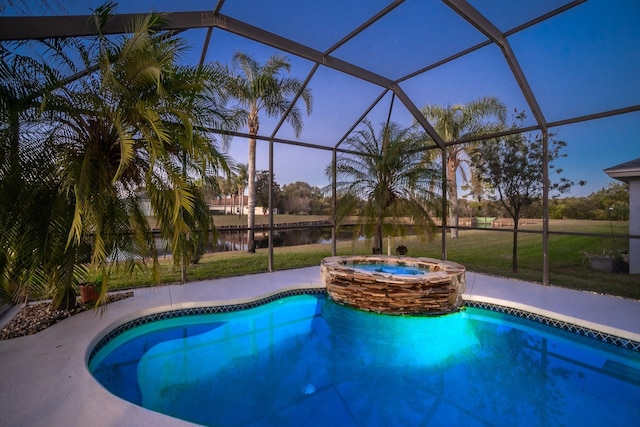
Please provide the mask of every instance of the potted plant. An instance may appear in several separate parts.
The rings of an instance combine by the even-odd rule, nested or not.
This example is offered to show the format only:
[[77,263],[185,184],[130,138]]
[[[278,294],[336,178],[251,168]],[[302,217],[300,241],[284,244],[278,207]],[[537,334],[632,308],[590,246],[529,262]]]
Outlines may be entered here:
[[627,250],[619,250],[615,257],[614,264],[614,272],[629,273],[629,255]]
[[100,287],[102,282],[101,278],[97,278],[92,282],[83,282],[78,285],[81,301],[84,304],[94,303],[98,300],[100,293]]
[[605,247],[601,253],[593,253],[583,252],[584,261],[588,260],[590,264],[591,269],[606,272],[612,272],[614,264],[615,257],[612,255],[611,251],[607,251]]

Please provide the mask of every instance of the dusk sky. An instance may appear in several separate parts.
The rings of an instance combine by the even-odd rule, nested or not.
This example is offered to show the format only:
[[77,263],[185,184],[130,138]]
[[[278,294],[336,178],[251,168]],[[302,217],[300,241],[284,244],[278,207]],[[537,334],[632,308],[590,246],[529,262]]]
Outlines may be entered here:
[[[589,0],[559,15],[507,37],[547,121],[551,122],[640,104],[640,0]],[[336,57],[395,80],[486,40],[484,36],[439,0],[407,0],[378,22],[332,53]],[[288,0],[225,0],[221,13],[301,43],[323,52],[390,3],[390,0],[326,0],[310,1]],[[399,84],[419,108],[428,104],[455,105],[485,96],[496,96],[506,104],[510,112],[525,110],[528,114],[527,124],[535,124],[529,108],[498,47],[492,44]],[[613,182],[602,170],[640,157],[640,111],[618,116],[554,128],[558,138],[567,142],[566,158],[557,164],[569,179],[587,181],[587,186],[573,188],[572,195],[587,195]],[[297,139],[286,123],[276,137],[333,147],[367,108],[383,92],[382,88],[322,66],[308,84],[314,97],[312,114],[304,119],[304,131]],[[330,183],[323,173],[331,158],[331,151],[275,144],[274,171],[280,185],[300,180],[322,187]],[[543,0],[524,2],[508,0],[470,0],[472,5],[504,32],[569,2],[559,0]],[[252,55],[262,62],[277,50],[215,28],[206,61],[230,62],[234,52],[240,50]],[[212,10],[217,2],[209,0],[157,1],[140,0],[135,2],[120,2],[117,12]],[[184,59],[185,63],[198,63],[207,29],[197,29],[182,33],[192,47]],[[63,1],[67,14],[89,14],[101,1]],[[313,66],[312,62],[283,53],[291,59],[293,75],[304,81]],[[367,117],[375,124],[385,122],[391,98],[389,93]],[[235,138],[231,143],[230,154],[237,162],[247,162],[247,140]],[[414,119],[396,98],[391,119],[408,127]],[[257,170],[268,169],[268,142],[258,141]],[[279,118],[262,118],[260,134],[270,136]],[[48,14],[33,0],[29,5],[31,14]],[[6,7],[4,15],[25,14]]]

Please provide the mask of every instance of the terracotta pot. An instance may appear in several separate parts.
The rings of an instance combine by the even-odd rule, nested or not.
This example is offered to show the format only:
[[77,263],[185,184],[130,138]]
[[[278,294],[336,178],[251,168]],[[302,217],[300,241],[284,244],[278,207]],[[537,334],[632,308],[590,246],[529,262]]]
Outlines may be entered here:
[[79,285],[80,296],[82,303],[85,304],[97,301],[99,295],[99,291],[94,285],[88,284]]

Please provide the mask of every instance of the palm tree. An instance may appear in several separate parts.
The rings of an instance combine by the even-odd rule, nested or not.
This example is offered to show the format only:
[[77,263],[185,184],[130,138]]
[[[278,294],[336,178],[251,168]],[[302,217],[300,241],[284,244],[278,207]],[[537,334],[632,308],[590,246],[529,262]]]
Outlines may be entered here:
[[[290,72],[290,62],[286,57],[276,54],[267,59],[264,65],[260,65],[253,57],[245,53],[237,52],[233,58],[234,65],[241,70],[236,74],[232,69],[228,71],[229,78],[226,87],[230,97],[235,98],[244,112],[244,118],[251,136],[258,135],[260,114],[265,113],[268,117],[280,116],[287,112],[295,96],[299,93],[303,86],[301,81],[293,77],[282,76],[282,72]],[[248,252],[255,252],[254,232],[256,199],[255,194],[256,170],[256,138],[252,137],[249,141],[248,172]],[[302,121],[300,109],[295,105],[286,117],[287,122],[292,126],[297,136],[302,132]],[[310,114],[312,97],[309,88],[304,88],[300,95],[305,103],[307,114]]]
[[235,168],[235,175],[234,175],[237,192],[240,198],[239,216],[242,216],[244,209],[244,193],[248,183],[248,168],[246,164],[240,163]]
[[[424,142],[419,134],[414,132],[409,128],[401,128],[397,123],[384,124],[377,133],[369,121],[364,120],[364,127],[345,141],[345,148],[351,152],[340,156],[336,160],[337,190],[341,197],[335,213],[337,221],[344,216],[353,213],[361,203],[361,216],[366,235],[374,237],[373,253],[381,253],[383,245],[383,233],[386,218],[393,218],[388,227],[395,233],[403,231],[407,225],[398,220],[408,217],[417,235],[423,238],[430,238],[436,228],[430,213],[436,212],[438,198],[433,189],[438,180],[439,173],[432,163],[425,162],[422,151]],[[326,172],[331,176],[331,165]]]
[[237,187],[235,181],[235,173],[231,168],[227,174],[226,173],[225,180],[225,186],[227,194],[230,199],[230,208],[229,212],[233,215],[235,211],[236,203]]
[[225,215],[227,214],[227,199],[229,198],[229,194],[231,194],[230,184],[229,177],[219,176],[215,179],[218,183],[218,187],[219,191],[218,195],[218,199],[222,199],[222,214]]
[[[53,296],[54,306],[74,305],[76,299],[73,285],[74,277],[84,271],[79,262],[83,246],[65,247],[73,206],[69,198],[60,191],[60,179],[54,151],[42,143],[42,135],[50,130],[42,125],[41,115],[48,107],[42,104],[42,93],[56,89],[59,71],[38,59],[25,55],[28,49],[19,44],[11,49],[8,43],[0,45],[0,67],[0,300],[12,303],[24,302],[45,295]],[[64,40],[56,44],[60,50],[67,44]],[[44,52],[49,46],[49,42],[42,42]]]
[[[135,254],[135,260],[141,262],[148,252],[154,250],[148,227],[135,190],[142,185],[146,188],[161,232],[170,242],[175,264],[190,258],[200,239],[197,233],[208,232],[212,224],[203,198],[191,176],[203,177],[212,169],[228,170],[225,160],[203,129],[207,126],[218,126],[221,116],[216,104],[218,93],[208,90],[220,86],[219,76],[213,68],[197,68],[177,65],[179,54],[186,46],[182,40],[163,37],[151,30],[162,17],[151,14],[137,24],[138,30],[115,46],[103,39],[99,59],[100,71],[82,82],[78,91],[71,88],[53,96],[51,101],[60,103],[59,125],[52,136],[61,149],[64,184],[75,196],[74,220],[69,239],[79,242],[83,233],[91,232],[93,239],[92,263],[100,266],[105,278],[107,261],[116,255],[127,257]],[[131,241],[122,241],[122,232],[132,236]]]
[[[484,97],[464,104],[444,107],[433,105],[427,105],[420,111],[432,125],[446,143],[465,138],[469,138],[502,130],[504,126],[506,114],[506,109],[503,103],[495,97]],[[458,227],[458,207],[457,170],[461,171],[463,181],[469,181],[466,172],[462,167],[463,163],[468,163],[467,154],[471,144],[458,144],[447,147],[446,156],[446,176],[448,184],[448,197],[450,204],[449,217],[450,223],[453,227]],[[451,228],[451,238],[458,238],[458,228]]]
[[67,247],[66,243],[73,211],[72,201],[61,190],[60,179],[52,150],[48,147],[22,143],[19,157],[13,162],[3,162],[0,166],[0,278],[0,300],[12,303],[26,302],[44,295],[51,295],[55,307],[73,307],[75,303],[74,277],[85,272],[81,263],[85,245]]
[[[224,159],[203,129],[222,126],[226,123],[223,109],[219,107],[221,81],[219,71],[211,67],[198,68],[177,66],[177,58],[186,45],[180,39],[164,37],[151,29],[162,19],[154,13],[135,23],[136,31],[114,42],[100,36],[97,58],[86,56],[87,62],[97,62],[97,71],[67,85],[59,84],[55,90],[43,91],[40,101],[45,113],[40,119],[40,126],[46,130],[47,138],[40,141],[54,166],[56,180],[50,185],[60,196],[49,205],[64,214],[60,218],[47,211],[43,217],[50,218],[47,229],[65,230],[66,238],[60,239],[63,254],[54,260],[34,261],[44,265],[42,276],[51,283],[54,301],[72,301],[66,298],[88,271],[78,267],[83,260],[78,255],[89,242],[88,260],[102,278],[101,303],[105,301],[110,267],[113,260],[126,260],[125,269],[144,267],[144,258],[151,256],[153,263],[152,276],[158,280],[157,258],[154,243],[142,206],[139,189],[145,187],[162,234],[170,243],[176,265],[196,252],[212,226],[208,209],[193,177],[204,176],[208,170],[229,170]],[[108,6],[95,14],[102,25],[112,8]]]

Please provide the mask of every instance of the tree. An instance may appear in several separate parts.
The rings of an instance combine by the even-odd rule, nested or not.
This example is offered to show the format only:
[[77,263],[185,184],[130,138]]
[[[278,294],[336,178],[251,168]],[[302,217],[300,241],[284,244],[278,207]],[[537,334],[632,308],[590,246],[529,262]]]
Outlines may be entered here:
[[[102,281],[100,302],[105,301],[112,260],[124,261],[116,264],[128,270],[144,267],[147,256],[153,260],[152,277],[158,278],[158,263],[153,239],[143,209],[139,188],[145,188],[162,233],[170,242],[176,264],[193,254],[210,227],[210,218],[202,194],[193,182],[192,176],[203,176],[206,170],[226,169],[226,162],[203,129],[209,126],[224,126],[226,119],[220,106],[219,75],[215,69],[177,66],[177,58],[186,46],[181,39],[163,36],[152,29],[163,19],[159,15],[151,14],[137,21],[132,34],[116,38],[98,37],[96,53],[87,49],[75,55],[84,59],[87,73],[70,83],[58,72],[52,73],[52,83],[43,88],[36,87],[30,93],[40,104],[39,129],[44,130],[31,141],[47,150],[21,150],[22,163],[29,164],[42,153],[49,157],[55,171],[50,187],[56,196],[40,214],[46,219],[43,245],[55,237],[57,253],[45,259],[32,259],[14,267],[22,269],[27,276],[34,270],[49,287],[56,306],[75,303],[75,286],[88,275],[83,263],[88,261]],[[95,17],[99,30],[107,23],[114,6],[108,3],[96,10]],[[61,63],[69,63],[57,45],[51,46]],[[25,196],[16,210],[21,210],[34,201]],[[43,163],[43,177],[52,168]],[[64,230],[64,239],[51,231]],[[51,70],[54,64],[48,63],[42,67]],[[78,256],[86,251],[87,259]],[[33,192],[32,198],[42,193]],[[40,252],[47,246],[38,246]]]
[[585,197],[569,197],[567,198],[561,198],[552,200],[549,206],[549,217],[555,219],[563,219],[567,218],[574,219],[597,219],[598,206],[589,198]]
[[[264,211],[268,210],[269,204],[269,171],[258,171],[257,176],[255,189],[256,193],[256,202],[257,206],[262,206]],[[275,180],[275,176],[274,174],[273,179],[272,194],[273,192],[273,207],[277,210],[280,206],[281,200],[282,198],[280,186]]]
[[331,212],[331,199],[325,196],[325,194],[323,190],[319,188],[316,188],[317,191],[314,195],[311,201],[309,215],[329,215]]
[[310,214],[314,215],[321,214],[324,206],[322,190],[317,187],[313,187],[306,182],[299,181],[285,185],[282,190],[283,210],[285,213],[296,214]]
[[43,101],[44,95],[58,89],[61,72],[77,72],[75,60],[60,53],[67,49],[74,49],[83,57],[90,54],[89,50],[75,39],[33,41],[39,55],[28,55],[33,47],[30,42],[4,42],[0,44],[0,299],[10,303],[17,303],[44,296],[52,297],[54,307],[74,306],[76,301],[74,284],[75,278],[87,272],[79,263],[88,261],[83,257],[88,247],[83,244],[70,247],[66,244],[73,211],[72,198],[62,190],[55,148],[43,142],[52,129],[43,118],[53,113],[51,107]]
[[73,201],[61,191],[61,181],[51,148],[23,144],[16,164],[2,161],[0,168],[0,300],[10,303],[24,302],[46,295],[52,297],[54,307],[74,307],[76,300],[74,289],[75,277],[87,273],[82,264],[88,261],[84,255],[89,247],[86,243],[67,247],[66,243],[73,212]]
[[604,188],[589,195],[589,198],[597,207],[596,219],[607,220],[629,220],[629,184],[621,182],[611,182]]
[[196,186],[198,187],[203,196],[206,203],[213,203],[214,200],[219,200],[221,192],[218,183],[218,177],[216,176],[207,175],[194,181]]
[[618,182],[611,182],[605,187],[593,193],[586,197],[573,197],[561,198],[553,200],[549,207],[550,217],[557,219],[567,218],[576,219],[609,220],[623,221],[629,219],[629,188],[628,183]]
[[[340,198],[334,217],[337,223],[345,216],[356,212],[356,208],[361,207],[360,216],[366,235],[374,238],[373,253],[381,253],[383,246],[383,232],[388,224],[388,231],[395,233],[402,232],[407,226],[399,219],[408,218],[418,236],[429,238],[435,230],[435,225],[431,216],[431,212],[437,212],[438,198],[433,190],[439,179],[438,169],[431,163],[424,162],[422,137],[411,129],[403,128],[395,123],[383,125],[377,133],[371,123],[365,119],[362,129],[356,132],[345,141],[345,147],[351,153],[341,154],[336,161],[337,188]],[[327,176],[331,176],[332,170],[330,165],[326,170]],[[387,224],[387,217],[391,219]]]
[[[34,94],[51,89],[56,78],[55,70],[47,66],[40,60],[26,55],[27,47],[22,43],[9,42],[0,44],[0,299],[13,304],[46,294],[49,289],[47,277],[53,274],[58,256],[64,250],[65,232],[59,232],[66,224],[64,220],[69,207],[68,199],[58,198],[60,181],[56,173],[56,166],[53,162],[53,153],[37,141],[42,132],[38,116],[43,109],[40,97]],[[67,264],[56,270],[57,277],[65,278],[74,273],[73,268],[66,268]],[[62,303],[62,299],[68,295],[54,295],[54,304]],[[73,257],[69,250],[69,258]]]
[[[254,136],[258,135],[260,114],[265,113],[268,117],[280,116],[286,113],[296,95],[300,92],[303,86],[300,80],[292,77],[282,76],[284,72],[290,72],[290,62],[286,57],[279,55],[274,55],[267,59],[264,65],[260,65],[253,57],[245,53],[237,52],[233,58],[234,65],[240,68],[239,73],[232,70],[226,70],[228,77],[226,88],[230,96],[236,99],[244,113],[244,120],[252,137],[249,141],[248,176],[248,252],[255,252],[254,229],[255,224],[256,188],[256,140]],[[302,119],[300,109],[294,105],[285,120],[292,126],[297,137],[302,130]],[[312,95],[308,87],[301,91],[301,97],[305,103],[307,114],[311,112]]]
[[217,185],[218,190],[219,188],[218,199],[222,199],[223,203],[223,214],[226,215],[227,213],[227,207],[228,197],[230,193],[229,181],[227,177],[221,176],[216,177]]
[[248,169],[246,164],[238,164],[235,168],[235,186],[240,199],[239,215],[242,216],[244,209],[244,195],[246,188],[248,184]]
[[[514,273],[518,271],[517,252],[518,223],[523,210],[541,198],[543,189],[544,154],[541,134],[537,134],[534,139],[528,134],[519,133],[510,135],[495,141],[485,141],[475,146],[471,156],[473,163],[488,191],[491,198],[500,202],[514,222],[512,262],[512,269]],[[553,161],[566,156],[561,151],[567,144],[550,134],[548,144],[549,148],[547,157],[549,169],[554,169],[558,177],[563,170],[554,168]],[[555,182],[550,180],[549,187],[550,191],[559,194],[569,191],[574,182],[560,176]],[[516,122],[521,124],[525,117],[524,113],[516,115]],[[518,129],[515,123],[511,128]],[[579,183],[584,186],[584,181]]]
[[[143,262],[142,252],[149,252],[148,231],[135,190],[141,183],[146,188],[161,233],[170,243],[175,265],[184,264],[182,281],[186,281],[184,265],[211,227],[208,209],[192,177],[203,177],[211,170],[228,170],[225,159],[204,129],[226,125],[226,117],[220,103],[224,101],[223,93],[219,91],[223,75],[212,67],[178,66],[178,58],[187,47],[183,39],[167,37],[152,30],[163,19],[160,15],[152,14],[139,21],[137,31],[113,43],[108,38],[100,38],[99,71],[88,78],[79,82],[79,86],[54,95],[50,101],[60,104],[60,113],[56,118],[61,132],[53,135],[63,152],[65,185],[75,196],[75,214],[70,239],[75,239],[90,230],[93,238],[92,262],[101,268],[104,285],[108,257],[135,255],[135,261]],[[134,236],[136,243],[119,248],[121,239],[116,229]]]
[[[499,131],[504,125],[506,110],[502,102],[494,97],[486,97],[471,101],[466,104],[443,107],[432,105],[425,106],[421,111],[445,143]],[[450,224],[454,227],[458,227],[458,192],[457,171],[461,172],[463,181],[469,181],[463,166],[467,162],[466,155],[474,144],[458,144],[449,146],[446,150],[446,176],[448,185],[449,215]],[[451,228],[451,238],[458,238],[457,228]]]

